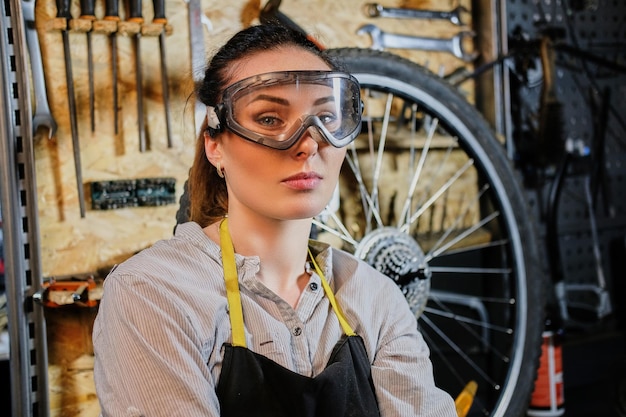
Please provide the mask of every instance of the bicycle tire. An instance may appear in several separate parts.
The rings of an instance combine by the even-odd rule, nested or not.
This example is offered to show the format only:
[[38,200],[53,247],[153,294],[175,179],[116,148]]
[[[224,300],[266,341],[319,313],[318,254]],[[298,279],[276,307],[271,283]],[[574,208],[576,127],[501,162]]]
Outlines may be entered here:
[[[521,183],[495,134],[478,110],[446,82],[418,64],[387,52],[358,48],[329,49],[361,83],[364,103],[363,131],[348,151],[347,162],[342,169],[338,204],[334,213],[326,212],[314,222],[321,238],[327,235],[334,244],[355,253],[395,279],[404,290],[413,308],[421,331],[429,345],[437,384],[455,397],[471,379],[478,383],[478,391],[469,414],[499,417],[523,415],[534,385],[544,323],[544,307],[546,283],[538,256],[538,239]],[[411,279],[422,287],[408,288]],[[407,242],[407,234],[418,244]]]

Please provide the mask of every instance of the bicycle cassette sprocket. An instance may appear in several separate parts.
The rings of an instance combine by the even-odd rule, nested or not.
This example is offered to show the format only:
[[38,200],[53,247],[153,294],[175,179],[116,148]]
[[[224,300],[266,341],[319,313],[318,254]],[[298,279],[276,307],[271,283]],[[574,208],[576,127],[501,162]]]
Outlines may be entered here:
[[399,286],[416,317],[420,316],[426,306],[430,289],[431,272],[425,260],[424,254],[418,243],[410,236],[396,228],[390,227],[383,227],[373,231],[363,238],[355,250],[355,255],[376,269],[390,278]]

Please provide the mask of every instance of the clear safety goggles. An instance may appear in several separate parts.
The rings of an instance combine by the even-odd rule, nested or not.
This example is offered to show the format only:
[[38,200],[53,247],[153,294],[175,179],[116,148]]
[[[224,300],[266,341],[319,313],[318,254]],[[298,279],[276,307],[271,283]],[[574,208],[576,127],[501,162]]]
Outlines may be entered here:
[[222,102],[215,107],[207,106],[208,127],[216,131],[222,131],[227,128],[246,139],[279,150],[288,149],[296,143],[308,129],[314,128],[324,140],[336,147],[343,147],[353,141],[360,132],[362,104],[360,96],[360,86],[354,77],[346,73],[333,71],[285,71],[262,74],[250,77],[234,83],[225,89]]

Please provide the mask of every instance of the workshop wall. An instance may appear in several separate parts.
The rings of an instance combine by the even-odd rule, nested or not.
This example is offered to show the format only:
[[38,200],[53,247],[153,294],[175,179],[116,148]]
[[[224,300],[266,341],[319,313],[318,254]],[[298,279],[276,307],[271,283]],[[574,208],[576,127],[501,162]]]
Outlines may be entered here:
[[[146,135],[146,149],[142,153],[139,142],[136,73],[132,34],[139,28],[127,24],[124,8],[120,6],[121,23],[115,26],[118,52],[118,132],[115,132],[110,38],[107,32],[112,26],[103,21],[104,1],[95,1],[95,22],[73,22],[69,36],[76,103],[77,136],[80,145],[81,171],[86,211],[81,218],[68,100],[63,45],[55,0],[38,0],[36,11],[36,25],[41,45],[49,105],[59,130],[49,140],[47,131],[37,132],[35,148],[42,272],[45,278],[91,274],[102,279],[109,268],[161,239],[172,235],[179,198],[192,161],[195,141],[194,105],[187,3],[182,0],[166,0],[166,58],[169,100],[163,103],[158,35],[160,27],[152,25],[153,11],[152,2],[143,2],[144,34],[141,39],[141,73],[143,80],[143,113]],[[91,326],[98,307],[48,308],[46,314],[48,333],[51,416],[97,416],[99,411],[93,383],[93,352],[91,342]],[[316,36],[328,47],[354,46],[369,47],[371,42],[368,36],[355,34],[361,25],[371,22],[361,10],[364,0],[316,1],[284,0],[280,10]],[[174,178],[176,183],[174,204],[99,210],[92,208],[91,183],[135,179]],[[201,0],[207,57],[237,30],[258,22],[256,17],[264,0],[234,1]],[[384,30],[433,37],[450,37],[459,29],[447,22],[419,20],[378,19],[375,24]],[[442,75],[467,64],[445,52],[394,51]],[[429,9],[449,9],[461,5],[470,8],[470,0],[441,0],[401,1],[386,1],[385,6],[408,6]],[[95,130],[91,127],[86,28],[92,30]],[[81,14],[78,0],[71,2],[71,15],[77,17]],[[171,148],[167,141],[166,110],[171,120]],[[99,293],[94,290],[90,296],[98,298]]]
[[[132,27],[123,27],[128,33],[118,32],[118,134],[114,128],[113,91],[110,40],[100,21],[104,14],[104,1],[96,1],[94,27],[103,31],[92,31],[95,127],[92,132],[89,102],[87,36],[78,23],[69,33],[76,103],[77,133],[80,149],[82,184],[87,212],[81,217],[72,142],[62,39],[55,1],[37,1],[36,24],[40,39],[49,104],[58,129],[54,137],[47,139],[47,131],[40,132],[36,139],[36,164],[42,251],[43,276],[60,276],[89,273],[108,268],[158,240],[171,235],[175,222],[176,204],[153,207],[134,207],[109,210],[93,210],[90,189],[93,182],[169,177],[175,178],[177,202],[192,161],[195,140],[188,16],[186,4],[181,0],[166,1],[167,32],[166,43],[166,62],[169,87],[169,102],[164,106],[161,85],[160,57],[157,31],[146,34],[141,39],[141,73],[143,80],[143,114],[146,136],[146,151],[140,152],[139,141],[135,58],[132,43]],[[355,35],[360,26],[371,21],[361,10],[364,1],[318,1],[314,8],[305,7],[306,1],[286,0],[280,5],[282,11],[317,36],[328,47],[351,46],[369,47],[371,43],[368,35]],[[256,23],[260,0],[226,2],[204,0],[201,5],[206,18],[205,42],[208,56],[233,33],[246,25]],[[383,29],[423,36],[452,36],[459,28],[445,22],[418,20],[377,19],[376,24]],[[435,52],[396,51],[440,73],[448,73],[465,63],[449,54]],[[415,3],[417,7],[448,8],[457,1],[397,2],[389,6]],[[153,14],[151,2],[144,2],[143,14],[148,30]],[[167,144],[165,109],[171,117],[171,149]],[[79,1],[72,1],[71,14],[77,18],[80,14]],[[126,19],[121,6],[122,25]],[[333,16],[323,20],[319,16]]]

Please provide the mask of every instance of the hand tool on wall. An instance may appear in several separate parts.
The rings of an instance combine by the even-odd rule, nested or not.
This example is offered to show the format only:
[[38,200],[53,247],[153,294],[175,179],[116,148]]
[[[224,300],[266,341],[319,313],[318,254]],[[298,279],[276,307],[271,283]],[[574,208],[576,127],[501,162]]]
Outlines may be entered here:
[[91,183],[91,193],[92,209],[97,210],[108,210],[132,207],[158,206],[176,203],[176,179],[172,177],[153,177],[151,178],[144,178],[124,180],[119,180],[97,181]]
[[33,295],[33,300],[47,307],[54,308],[69,305],[75,305],[83,307],[96,307],[99,299],[90,298],[90,292],[96,289],[97,284],[93,275],[88,275],[87,277],[69,276],[68,277],[50,278],[43,284],[42,288]]
[[[146,140],[145,123],[143,111],[143,93],[142,76],[141,53],[141,26],[138,31],[133,35],[133,39],[135,54],[136,80],[137,104],[137,117],[139,140],[139,148],[140,152],[145,152],[146,148]],[[129,0],[129,14],[128,21],[143,24],[142,9],[142,0]]]
[[[89,100],[89,107],[91,123],[91,131],[95,132],[95,107],[94,76],[93,59],[92,36],[92,29],[86,31],[87,43],[88,76]],[[92,22],[96,19],[95,14],[95,0],[80,0],[81,12],[79,19]]]
[[300,32],[307,36],[308,39],[321,49],[326,49],[326,47],[319,42],[315,37],[305,31],[296,23],[286,15],[278,10],[281,4],[281,0],[268,0],[267,2],[260,11],[259,15],[259,19],[262,24],[278,24]]
[[35,113],[33,117],[33,132],[35,132],[41,127],[46,127],[48,130],[48,138],[50,139],[56,134],[57,125],[51,113],[48,102],[43,67],[42,59],[38,35],[35,25],[35,0],[22,0],[22,12],[26,30],[26,40],[29,52],[33,83],[33,87],[35,99]]
[[435,38],[389,33],[383,31],[373,24],[362,25],[357,31],[357,34],[369,34],[372,40],[372,49],[386,49],[390,48],[424,50],[428,51],[447,52],[464,61],[469,62],[474,60],[478,57],[478,53],[466,51],[464,45],[464,39],[475,37],[475,33],[471,31],[462,31],[450,38]]
[[75,169],[77,186],[77,190],[81,217],[85,217],[85,204],[84,191],[82,181],[82,173],[80,149],[78,130],[76,105],[73,82],[71,55],[69,40],[69,32],[67,24],[71,18],[70,9],[70,0],[57,0],[57,18],[65,19],[65,26],[61,31],[63,44],[65,65],[66,69],[66,80],[68,96],[69,111]]
[[385,7],[377,3],[366,3],[364,6],[365,14],[369,17],[375,18],[380,17],[398,18],[419,19],[447,20],[456,25],[465,25],[462,19],[462,15],[469,12],[465,7],[461,6],[458,7],[449,11],[443,11],[422,9],[410,8],[401,8]]
[[[201,4],[200,0],[186,0],[188,7],[189,30],[191,54],[191,61],[193,81],[197,83],[202,80],[203,73],[203,69],[206,63],[204,36],[202,21],[203,14],[201,8]],[[194,110],[195,131],[198,135],[201,131],[202,125],[206,117],[206,106],[196,98]]]
[[154,14],[153,23],[158,24],[162,24],[163,28],[159,35],[159,40],[161,64],[162,93],[165,112],[166,131],[168,148],[172,148],[171,128],[169,106],[169,87],[166,63],[165,42],[167,20],[165,16],[165,0],[153,0]]
[[[118,135],[118,128],[119,124],[118,115],[118,78],[117,55],[117,34],[112,31],[109,35],[111,50],[112,79],[113,99],[114,130],[115,134]],[[106,0],[104,20],[112,21],[116,22],[120,21],[119,12],[119,5],[118,0]]]

